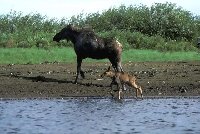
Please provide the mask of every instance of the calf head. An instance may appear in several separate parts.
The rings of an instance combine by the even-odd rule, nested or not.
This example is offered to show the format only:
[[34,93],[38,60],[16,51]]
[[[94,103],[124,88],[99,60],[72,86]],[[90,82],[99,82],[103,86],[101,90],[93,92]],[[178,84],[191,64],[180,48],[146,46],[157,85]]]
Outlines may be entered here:
[[101,75],[102,79],[104,76],[111,76],[112,75],[112,71],[110,65],[107,70],[103,73]]

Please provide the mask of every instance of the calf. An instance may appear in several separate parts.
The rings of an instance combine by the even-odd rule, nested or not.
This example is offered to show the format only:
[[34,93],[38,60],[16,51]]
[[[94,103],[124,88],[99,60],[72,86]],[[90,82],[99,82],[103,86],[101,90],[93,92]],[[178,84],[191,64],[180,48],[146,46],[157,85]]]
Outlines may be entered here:
[[118,98],[121,99],[121,95],[122,89],[119,85],[121,84],[122,88],[123,87],[122,85],[126,84],[130,86],[135,88],[136,90],[136,99],[138,96],[138,91],[140,92],[141,98],[143,98],[142,89],[141,87],[136,84],[136,77],[134,76],[129,75],[128,73],[122,72],[113,72],[110,67],[109,65],[108,69],[100,76],[102,77],[106,76],[112,78],[113,80],[112,84],[111,82],[111,87],[112,89],[112,85],[116,83],[117,84],[118,92]]

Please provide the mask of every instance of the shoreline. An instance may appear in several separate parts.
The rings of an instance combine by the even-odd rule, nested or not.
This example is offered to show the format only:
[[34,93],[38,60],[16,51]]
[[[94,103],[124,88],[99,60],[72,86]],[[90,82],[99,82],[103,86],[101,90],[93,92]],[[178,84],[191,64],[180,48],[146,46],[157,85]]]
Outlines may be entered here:
[[[112,99],[116,100],[115,98],[109,97],[103,97],[87,96],[78,96],[74,97],[53,97],[49,98],[45,97],[27,98],[0,98],[0,101],[15,100],[88,100],[92,99],[96,100],[101,99]],[[200,99],[200,96],[144,96],[143,99],[139,98],[131,97],[122,98],[121,100],[138,100],[153,99]]]

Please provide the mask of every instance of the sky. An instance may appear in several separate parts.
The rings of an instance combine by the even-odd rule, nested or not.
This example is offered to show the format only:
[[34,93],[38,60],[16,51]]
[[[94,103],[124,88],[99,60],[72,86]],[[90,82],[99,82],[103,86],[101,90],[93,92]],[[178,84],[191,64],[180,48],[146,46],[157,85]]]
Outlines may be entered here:
[[200,9],[199,4],[200,6],[200,1],[198,0],[0,0],[0,15],[4,14],[8,14],[10,11],[14,11],[21,12],[25,15],[31,13],[36,14],[34,13],[39,13],[44,16],[46,15],[47,17],[52,18],[57,18],[59,19],[65,17],[63,18],[68,18],[74,15],[76,16],[77,15],[81,13],[90,13],[101,12],[108,9],[112,7],[118,7],[122,4],[127,5],[125,6],[134,5],[138,5],[142,4],[148,6],[149,8],[152,4],[157,3],[162,3],[169,2],[176,3],[176,4],[184,9],[189,11],[195,15],[200,15]]

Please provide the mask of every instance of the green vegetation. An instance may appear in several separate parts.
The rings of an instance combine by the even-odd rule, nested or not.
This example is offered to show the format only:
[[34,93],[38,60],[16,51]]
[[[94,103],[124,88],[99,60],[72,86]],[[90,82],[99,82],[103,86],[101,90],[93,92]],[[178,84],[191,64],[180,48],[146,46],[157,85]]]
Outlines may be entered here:
[[[62,41],[58,43],[52,41],[53,36],[65,26],[70,23],[82,27],[88,26],[93,28],[98,35],[104,37],[116,37],[123,45],[124,50],[123,57],[123,61],[172,61],[176,60],[180,61],[184,60],[200,60],[198,52],[199,51],[196,45],[197,39],[200,35],[200,16],[196,16],[172,3],[165,3],[163,4],[157,3],[149,7],[144,5],[127,7],[123,5],[116,8],[111,8],[101,13],[81,14],[77,16],[73,16],[70,18],[64,18],[60,20],[54,18],[50,19],[45,16],[41,16],[40,14],[32,14],[24,15],[20,12],[11,11],[9,14],[4,15],[0,15],[0,63],[38,63],[46,61],[53,62],[53,61],[64,62],[73,62],[76,58],[72,48],[64,48],[73,46],[71,42]],[[92,61],[91,59],[86,61]]]
[[127,50],[123,52],[123,57],[122,55],[123,62],[134,61],[139,61],[137,62],[146,61],[200,61],[200,54],[197,52],[162,52],[155,50],[142,50],[130,49],[132,50]]
[[82,14],[65,19],[58,20],[54,18],[50,19],[45,16],[41,16],[40,14],[32,14],[24,15],[20,12],[13,12],[13,11],[6,15],[0,15],[0,47],[7,47],[11,48],[16,47],[28,48],[32,47],[45,48],[53,47],[58,45],[61,46],[71,46],[71,43],[62,42],[58,44],[52,41],[52,38],[55,34],[57,32],[67,24],[71,23],[82,27],[86,26],[90,26],[100,35],[105,37],[109,36],[113,36],[118,38],[121,43],[123,44],[125,49],[151,49],[163,51],[197,51],[196,45],[197,39],[200,35],[200,16],[195,16],[189,12],[171,3],[157,3],[149,7],[144,5],[136,6],[131,6],[127,7],[123,5],[117,8],[111,8],[101,13]]
[[29,64],[48,62],[71,62],[76,61],[76,56],[73,49],[71,48],[52,48],[49,50],[34,48],[0,48],[0,63],[5,64],[24,64],[31,63]]
[[[55,47],[48,50],[47,50],[35,48],[0,48],[0,64],[31,64],[47,62],[75,62],[76,60],[76,56],[74,51],[71,47],[59,48],[55,48]],[[135,61],[139,62],[146,61],[200,61],[200,54],[196,52],[161,52],[154,50],[140,50],[133,49],[129,50],[125,50],[122,56],[123,62]],[[87,59],[83,61],[92,62],[100,62],[98,61],[108,62],[108,60],[99,60]]]

